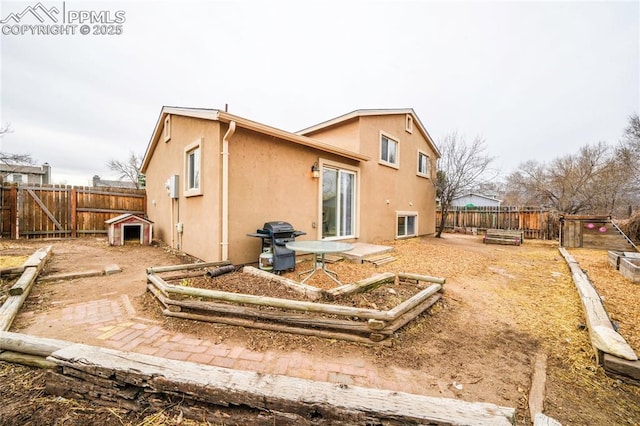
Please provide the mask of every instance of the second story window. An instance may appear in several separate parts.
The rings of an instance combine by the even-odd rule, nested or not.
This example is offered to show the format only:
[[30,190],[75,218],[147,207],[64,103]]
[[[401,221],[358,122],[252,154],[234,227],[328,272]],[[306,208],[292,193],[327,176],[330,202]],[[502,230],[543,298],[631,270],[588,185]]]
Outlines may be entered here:
[[387,165],[390,165],[397,168],[399,165],[399,146],[398,142],[383,134],[381,135],[380,150],[380,162]]
[[427,154],[423,152],[419,151],[418,152],[418,158],[417,173],[418,175],[426,177],[430,177],[429,164],[429,158]]

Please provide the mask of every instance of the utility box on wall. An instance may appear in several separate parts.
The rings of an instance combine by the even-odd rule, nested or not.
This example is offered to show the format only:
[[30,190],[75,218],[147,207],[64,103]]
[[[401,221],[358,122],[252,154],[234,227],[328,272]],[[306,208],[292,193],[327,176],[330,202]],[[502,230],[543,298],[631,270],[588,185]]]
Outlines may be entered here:
[[175,199],[179,198],[179,176],[177,175],[172,175],[169,179],[169,187],[168,189],[170,198]]

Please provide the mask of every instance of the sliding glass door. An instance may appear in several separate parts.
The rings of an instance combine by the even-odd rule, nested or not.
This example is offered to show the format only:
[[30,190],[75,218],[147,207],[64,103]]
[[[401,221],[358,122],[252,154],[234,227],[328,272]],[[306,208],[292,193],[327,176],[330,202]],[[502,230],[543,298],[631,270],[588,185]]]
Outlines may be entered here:
[[323,192],[322,217],[323,229],[322,238],[353,237],[355,234],[355,220],[356,214],[355,210],[356,202],[356,176],[355,172],[332,167],[324,166],[322,169],[322,182]]

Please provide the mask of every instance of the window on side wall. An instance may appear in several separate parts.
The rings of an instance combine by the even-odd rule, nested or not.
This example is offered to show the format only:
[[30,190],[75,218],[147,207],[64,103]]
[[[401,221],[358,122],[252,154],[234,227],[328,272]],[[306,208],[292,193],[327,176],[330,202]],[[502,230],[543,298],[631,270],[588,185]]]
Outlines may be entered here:
[[408,133],[412,133],[413,131],[413,117],[409,114],[407,114],[405,120],[405,129]]
[[397,212],[397,230],[396,234],[397,238],[413,237],[417,235],[417,212]]
[[171,136],[171,121],[170,116],[167,116],[164,121],[163,133],[164,137],[164,141],[167,142],[170,140]]
[[430,177],[429,156],[425,153],[421,151],[418,151],[417,164],[417,175],[429,178]]
[[185,186],[185,196],[202,195],[201,172],[201,148],[202,150],[201,140],[190,145],[185,148]]
[[380,142],[380,163],[386,165],[397,168],[399,167],[399,145],[398,141],[389,136],[381,133]]

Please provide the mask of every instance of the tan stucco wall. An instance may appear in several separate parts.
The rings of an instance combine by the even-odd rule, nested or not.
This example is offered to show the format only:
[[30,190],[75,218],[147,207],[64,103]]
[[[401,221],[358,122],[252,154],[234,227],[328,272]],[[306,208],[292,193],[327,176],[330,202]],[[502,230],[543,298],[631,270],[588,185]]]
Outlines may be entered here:
[[323,129],[317,132],[313,132],[305,133],[305,136],[320,140],[324,142],[356,152],[360,152],[360,130],[358,117],[342,122],[338,125]]
[[[229,142],[229,260],[235,264],[256,262],[260,253],[260,239],[245,236],[269,221],[282,220],[307,233],[302,239],[315,239],[319,237],[321,179],[311,178],[311,166],[316,162],[333,162],[357,170],[359,182],[359,241],[379,242],[396,238],[396,215],[398,211],[418,211],[418,233],[422,235],[435,233],[435,191],[432,183],[435,178],[436,158],[423,136],[416,128],[412,134],[405,131],[405,115],[399,115],[366,116],[346,125],[347,138],[360,147],[359,152],[370,157],[370,161],[359,162],[239,127]],[[171,120],[171,140],[166,143],[160,139],[146,169],[148,214],[154,225],[155,237],[177,248],[206,261],[221,261],[221,161],[222,139],[229,125],[215,121],[172,115]],[[202,139],[201,195],[185,198],[185,147]],[[400,169],[395,169],[379,164],[380,129],[400,143]],[[417,148],[430,155],[432,179],[417,176]],[[180,198],[172,203],[163,185],[172,174],[180,175]],[[184,227],[182,238],[174,231],[176,222],[182,222]],[[331,128],[331,137],[335,142],[340,136]],[[314,138],[324,140],[322,131],[314,133]]]
[[[146,172],[147,192],[147,208],[149,219],[154,222],[155,237],[169,244],[173,241],[173,247],[202,259],[213,260],[219,258],[220,225],[219,182],[218,175],[220,168],[220,127],[219,122],[171,115],[171,140],[165,143],[161,135]],[[199,140],[202,137],[201,154],[202,167],[201,174],[202,196],[184,197],[185,179],[185,147]],[[164,186],[166,181],[173,174],[179,175],[180,196],[178,200],[172,202]],[[183,223],[183,233],[181,239],[175,230],[175,225],[178,221]],[[173,222],[170,221],[173,209]]]
[[[424,137],[415,126],[411,134],[405,130],[405,114],[394,115],[366,116],[359,117],[357,124],[358,131],[355,137],[359,139],[359,152],[370,157],[370,161],[361,163],[360,209],[360,241],[370,242],[393,240],[396,236],[396,212],[418,212],[418,235],[435,234],[435,189],[434,184],[436,168],[436,156]],[[398,169],[379,164],[380,148],[380,130],[400,143],[400,165]],[[417,162],[418,148],[429,155],[431,178],[429,179],[417,175]],[[326,130],[327,136],[330,140],[337,140],[336,127]],[[316,131],[311,137],[325,141],[325,131]],[[348,123],[349,134],[353,134],[353,123]]]
[[[236,263],[257,261],[260,252],[260,239],[245,236],[263,226],[265,222],[276,221],[285,221],[291,223],[295,229],[304,231],[308,234],[298,239],[316,239],[318,220],[318,195],[320,179],[311,178],[311,166],[321,158],[339,159],[335,156],[327,156],[316,150],[283,140],[238,128],[230,143],[230,203],[229,254],[232,262]],[[352,165],[357,162],[346,161]]]

